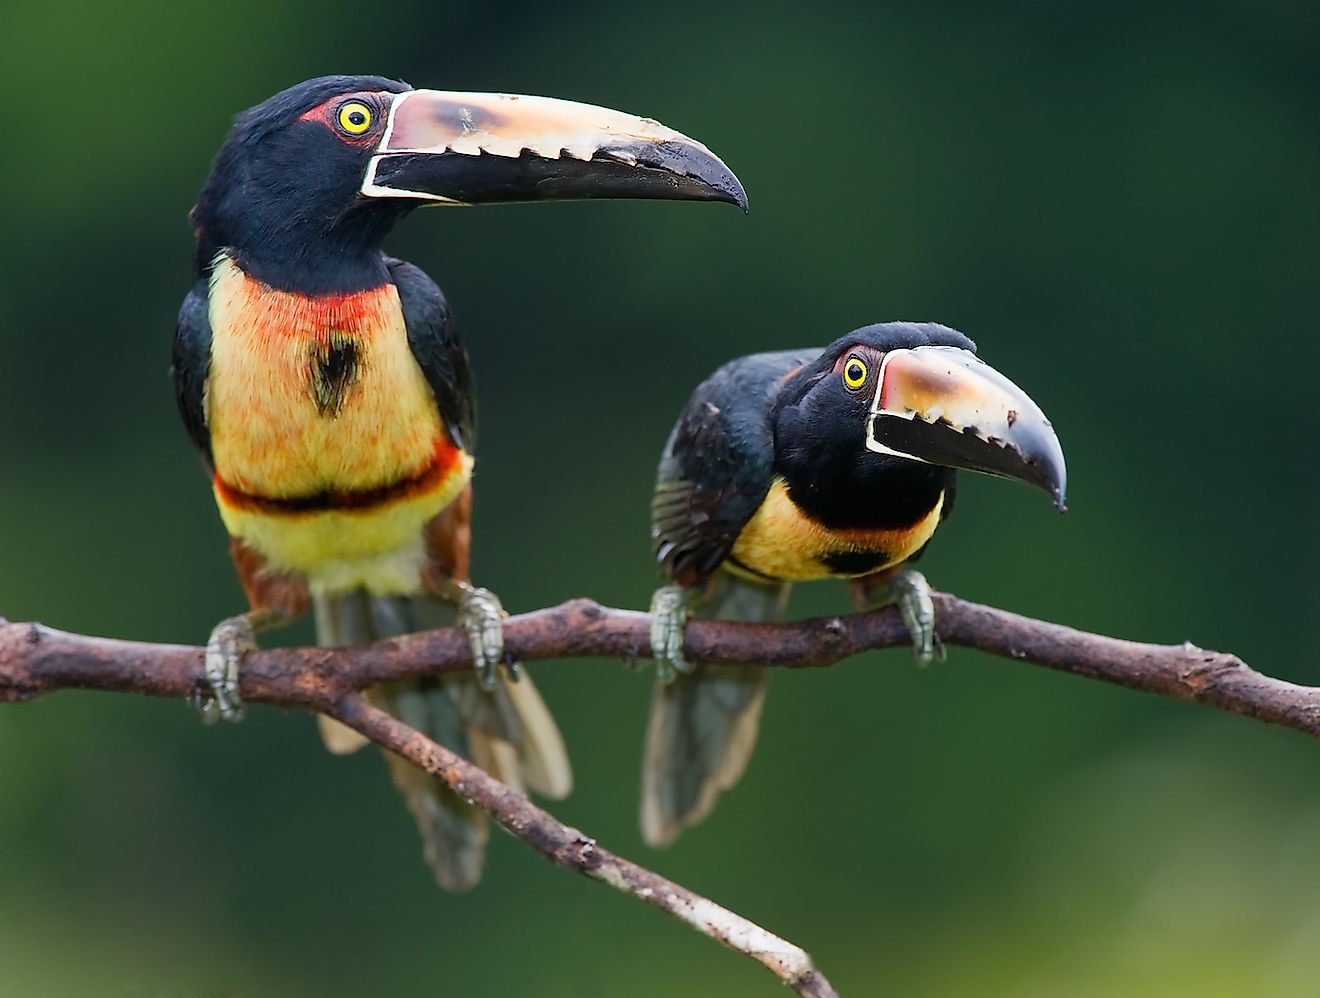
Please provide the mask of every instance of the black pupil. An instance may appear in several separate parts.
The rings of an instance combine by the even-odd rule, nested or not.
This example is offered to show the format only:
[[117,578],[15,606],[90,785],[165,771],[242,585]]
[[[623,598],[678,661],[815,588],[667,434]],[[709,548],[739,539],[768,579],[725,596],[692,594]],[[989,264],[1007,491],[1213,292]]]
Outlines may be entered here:
[[849,374],[850,380],[856,381],[862,379],[861,366],[859,362],[854,362],[849,365]]
[[350,112],[348,117],[351,124],[355,126],[360,126],[364,124],[366,119],[364,113],[358,109]]

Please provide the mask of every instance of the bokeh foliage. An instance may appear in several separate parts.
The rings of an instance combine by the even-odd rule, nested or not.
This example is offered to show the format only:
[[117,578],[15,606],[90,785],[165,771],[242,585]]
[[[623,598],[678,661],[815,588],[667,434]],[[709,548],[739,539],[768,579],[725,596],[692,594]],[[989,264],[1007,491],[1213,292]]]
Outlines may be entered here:
[[[422,213],[390,245],[438,277],[468,333],[482,391],[476,573],[518,611],[584,593],[617,605],[644,606],[652,584],[645,515],[656,453],[687,390],[722,360],[747,351],[826,342],[852,326],[888,318],[938,319],[964,330],[1053,416],[1071,463],[1070,513],[1061,518],[1025,488],[972,477],[922,567],[938,587],[1035,615],[1132,637],[1232,649],[1271,674],[1318,683],[1315,370],[1320,216],[1320,24],[1313,4],[600,4],[127,3],[11,4],[2,17],[7,115],[0,273],[0,613],[93,633],[194,643],[241,602],[208,491],[175,417],[166,371],[174,311],[190,280],[186,212],[232,114],[297,79],[328,72],[381,72],[428,86],[555,94],[649,114],[708,142],[747,184],[753,212],[689,204],[583,204]],[[761,748],[743,784],[708,824],[663,855],[642,848],[635,826],[637,756],[649,681],[602,662],[543,665],[536,675],[565,729],[579,778],[562,818],[807,946],[846,995],[1304,996],[1320,977],[1320,754],[1305,739],[1229,717],[962,652],[921,673],[901,651],[863,657],[825,673],[775,675]],[[470,897],[443,896],[428,883],[411,824],[370,752],[344,761],[321,753],[308,718],[257,709],[241,729],[203,732],[181,704],[64,693],[0,716],[0,995],[759,995],[776,993],[769,977],[648,910],[557,871],[497,834],[485,883]],[[843,609],[842,588],[817,585],[797,594],[801,614]]]

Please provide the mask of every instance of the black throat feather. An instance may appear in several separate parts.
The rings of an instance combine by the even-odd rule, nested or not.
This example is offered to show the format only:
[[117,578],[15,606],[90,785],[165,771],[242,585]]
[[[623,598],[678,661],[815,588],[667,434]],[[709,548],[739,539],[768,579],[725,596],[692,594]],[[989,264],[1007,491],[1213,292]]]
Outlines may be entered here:
[[305,294],[349,293],[381,286],[388,278],[381,244],[390,230],[414,205],[406,199],[371,199],[360,195],[362,179],[374,149],[341,142],[324,124],[300,118],[304,112],[337,94],[360,90],[403,92],[409,85],[379,77],[324,77],[292,87],[240,115],[215,160],[191,216],[197,244],[196,265],[198,276],[205,276],[223,250],[249,275],[272,287]]
[[834,407],[809,407],[791,404],[781,406],[775,415],[776,473],[785,480],[789,497],[811,520],[831,529],[895,529],[915,525],[935,508],[945,491],[952,486],[956,472],[951,469],[870,451],[865,447],[865,407],[844,410]]

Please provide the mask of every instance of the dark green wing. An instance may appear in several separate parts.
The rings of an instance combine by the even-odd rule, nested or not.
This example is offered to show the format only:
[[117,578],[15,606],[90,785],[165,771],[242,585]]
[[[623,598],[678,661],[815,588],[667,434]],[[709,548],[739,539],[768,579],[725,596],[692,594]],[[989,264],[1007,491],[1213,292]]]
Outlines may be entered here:
[[212,333],[210,328],[207,283],[204,279],[198,281],[183,301],[178,317],[172,352],[171,372],[177,405],[189,436],[201,454],[209,470],[213,465],[210,436],[204,409],[205,390],[210,367]]
[[759,508],[772,484],[774,463],[773,408],[784,376],[811,359],[820,351],[805,350],[752,355],[725,364],[695,390],[670,435],[660,461],[652,504],[652,541],[663,574],[682,585],[694,585],[710,575],[727,558],[741,530]]
[[402,260],[388,259],[387,264],[392,279],[398,289],[411,351],[433,392],[446,430],[454,444],[470,454],[474,452],[476,439],[476,415],[475,386],[468,357],[446,301],[438,286],[419,268]]

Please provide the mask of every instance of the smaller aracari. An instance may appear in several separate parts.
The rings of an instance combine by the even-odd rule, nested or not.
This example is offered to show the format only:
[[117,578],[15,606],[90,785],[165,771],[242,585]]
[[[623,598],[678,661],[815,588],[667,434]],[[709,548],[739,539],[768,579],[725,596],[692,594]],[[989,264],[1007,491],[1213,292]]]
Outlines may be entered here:
[[1066,477],[1063,453],[1049,421],[1026,393],[975,356],[975,344],[961,333],[939,324],[896,322],[861,327],[823,348],[749,355],[726,364],[695,389],[662,451],[652,507],[652,539],[662,574],[673,583],[655,592],[650,643],[658,666],[643,760],[641,826],[647,844],[661,847],[709,814],[720,794],[739,780],[754,749],[768,670],[687,662],[683,656],[683,630],[688,616],[765,621],[782,617],[792,582],[831,578],[848,579],[859,607],[896,601],[912,636],[915,657],[923,664],[940,654],[929,585],[908,563],[918,558],[953,505],[956,468],[1029,482],[1048,491],[1062,512]]

